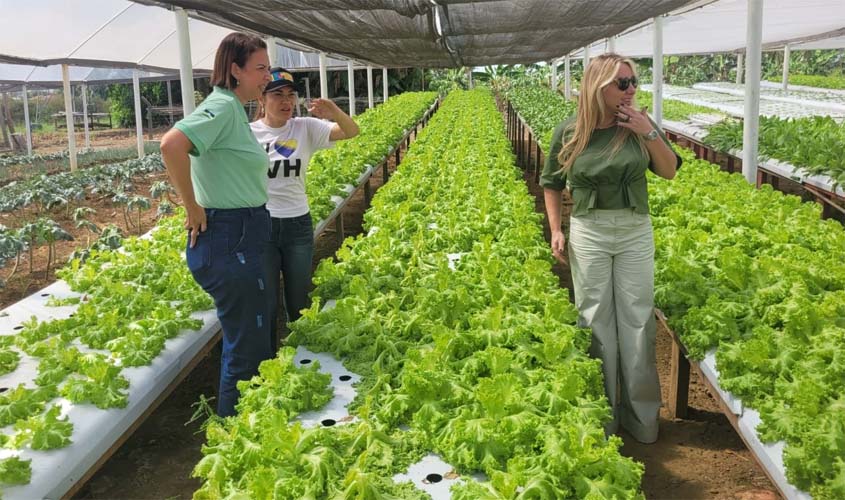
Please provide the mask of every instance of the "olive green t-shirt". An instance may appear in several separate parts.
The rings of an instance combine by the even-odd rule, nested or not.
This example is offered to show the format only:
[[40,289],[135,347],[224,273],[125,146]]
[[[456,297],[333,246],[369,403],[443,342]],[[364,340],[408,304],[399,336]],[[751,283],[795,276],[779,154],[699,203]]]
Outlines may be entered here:
[[[653,170],[654,166],[648,157],[643,153],[634,137],[630,137],[618,152],[611,156],[609,146],[618,130],[617,126],[594,131],[586,148],[576,159],[567,175],[559,171],[561,167],[557,158],[564,142],[563,137],[568,128],[575,123],[573,117],[559,125],[553,132],[550,149],[540,180],[541,187],[561,191],[569,184],[574,204],[572,212],[573,216],[585,215],[590,209],[617,209],[632,208],[636,213],[648,214],[648,199],[646,173],[647,169]],[[669,145],[668,141],[663,133],[659,131],[661,139]],[[682,160],[677,156],[678,168]]]
[[242,104],[234,93],[220,87],[215,87],[212,93],[188,116],[176,123],[174,127],[183,132],[194,146],[191,152],[191,177],[197,203],[204,208],[237,208],[261,206],[267,202],[267,173],[269,162],[267,154],[258,143],[249,125],[249,120]]

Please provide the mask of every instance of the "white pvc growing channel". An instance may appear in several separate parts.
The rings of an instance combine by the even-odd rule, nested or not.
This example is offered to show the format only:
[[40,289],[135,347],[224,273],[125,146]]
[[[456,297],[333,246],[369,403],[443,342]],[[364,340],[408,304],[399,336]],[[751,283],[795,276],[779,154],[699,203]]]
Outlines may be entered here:
[[[716,109],[734,117],[742,118],[744,114],[744,95],[734,95],[730,93],[669,85],[663,85],[663,98]],[[818,102],[787,102],[766,97],[761,92],[760,107],[760,115],[784,118],[796,118],[814,116],[830,116],[839,121],[845,120],[845,109],[837,110],[829,106],[825,108],[819,107]],[[652,84],[643,84],[642,90],[652,91]]]

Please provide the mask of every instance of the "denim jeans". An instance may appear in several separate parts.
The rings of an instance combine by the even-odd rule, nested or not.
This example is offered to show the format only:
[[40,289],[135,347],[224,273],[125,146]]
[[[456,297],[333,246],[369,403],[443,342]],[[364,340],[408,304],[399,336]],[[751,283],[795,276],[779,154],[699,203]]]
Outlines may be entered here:
[[[310,306],[308,292],[311,281],[311,274],[314,240],[312,220],[309,212],[304,215],[288,218],[271,218],[271,227],[270,240],[265,249],[263,257],[265,274],[268,278],[269,317],[273,346],[278,341],[277,318],[281,299],[288,323],[295,321],[301,316],[300,311]],[[282,296],[279,277],[281,272],[285,291]]]
[[257,373],[259,364],[274,355],[270,340],[270,323],[267,316],[267,285],[261,259],[269,234],[269,215],[265,206],[250,208],[224,209],[206,209],[207,230],[199,234],[195,246],[186,248],[187,264],[195,280],[214,299],[223,332],[219,396],[217,410],[220,416],[234,415],[238,396],[237,381],[247,380]]

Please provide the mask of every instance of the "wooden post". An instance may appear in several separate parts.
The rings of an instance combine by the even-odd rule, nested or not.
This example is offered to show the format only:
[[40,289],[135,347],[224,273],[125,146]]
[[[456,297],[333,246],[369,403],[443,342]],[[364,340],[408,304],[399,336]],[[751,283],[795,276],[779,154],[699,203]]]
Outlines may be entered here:
[[670,363],[670,381],[668,407],[669,417],[673,419],[682,419],[687,417],[688,411],[688,398],[689,386],[690,366],[689,362],[683,354],[677,341],[672,335],[671,365]]
[[370,180],[370,176],[369,175],[364,183],[364,192],[365,206],[368,207],[370,206],[372,198],[372,188]]
[[3,142],[8,144],[9,148],[13,150],[15,149],[12,137],[13,130],[9,126],[6,117],[8,106],[8,100],[7,93],[3,93],[2,103],[0,103],[0,131],[2,131]]
[[344,240],[344,223],[342,210],[337,216],[335,220],[335,224],[336,232],[337,243],[340,248]]

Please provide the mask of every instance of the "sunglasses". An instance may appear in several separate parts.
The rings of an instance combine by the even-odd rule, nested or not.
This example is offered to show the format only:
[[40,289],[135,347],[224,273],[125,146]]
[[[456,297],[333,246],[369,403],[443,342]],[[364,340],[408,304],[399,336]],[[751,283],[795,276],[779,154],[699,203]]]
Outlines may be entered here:
[[619,78],[615,80],[617,87],[620,91],[626,91],[632,84],[634,87],[638,87],[638,80],[636,76],[631,77]]

